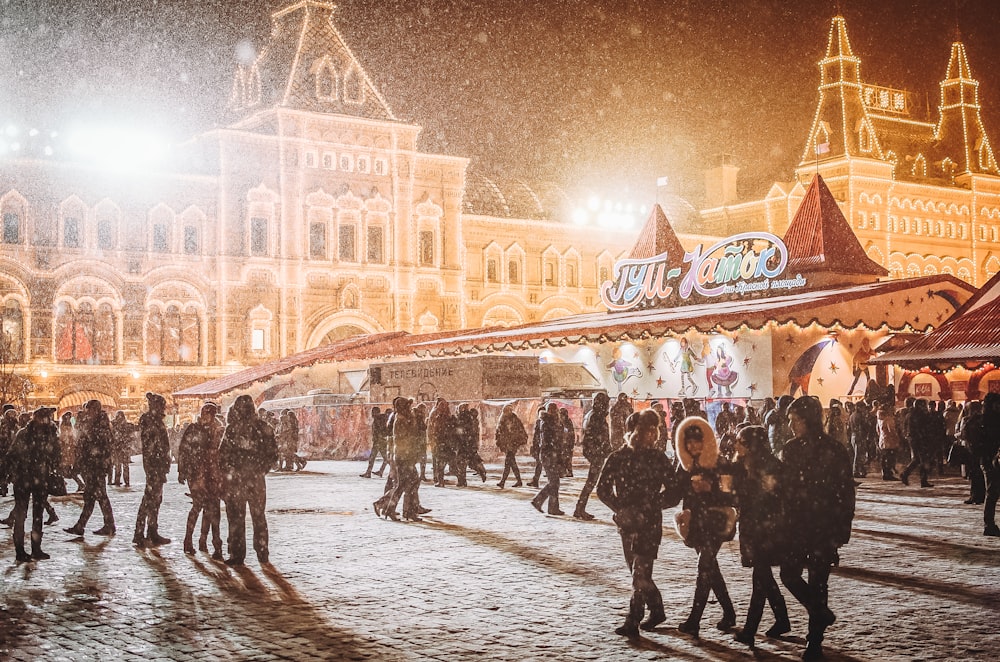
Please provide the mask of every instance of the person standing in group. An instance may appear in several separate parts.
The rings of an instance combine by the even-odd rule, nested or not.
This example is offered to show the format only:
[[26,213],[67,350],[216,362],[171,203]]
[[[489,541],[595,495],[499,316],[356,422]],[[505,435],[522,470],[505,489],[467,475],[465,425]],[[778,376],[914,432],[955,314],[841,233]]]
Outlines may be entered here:
[[776,622],[765,634],[773,639],[791,630],[786,604],[771,569],[784,561],[787,532],[784,500],[781,481],[782,467],[780,460],[772,454],[766,429],[761,426],[748,426],[739,430],[736,439],[737,463],[734,475],[734,490],[739,509],[739,540],[742,565],[752,568],[752,592],[744,626],[735,636],[736,640],[753,648],[758,627],[762,618],[765,602],[769,603]]
[[573,477],[572,465],[573,463],[574,450],[576,443],[576,428],[566,408],[559,408],[559,420],[562,437],[561,441],[563,465],[564,469],[563,477]]
[[243,565],[246,553],[246,539],[245,524],[246,512],[249,507],[253,528],[253,546],[259,562],[263,564],[269,563],[269,544],[266,517],[266,475],[278,458],[277,446],[272,427],[257,416],[252,398],[248,395],[240,395],[235,401],[228,414],[227,426],[219,448],[219,466],[225,487],[225,499],[228,528],[228,550],[231,557],[224,562],[231,566]]
[[779,397],[774,408],[764,416],[764,424],[767,430],[769,442],[773,456],[780,458],[784,446],[793,436],[789,424],[787,412],[788,408],[794,400],[793,396],[785,394]]
[[543,465],[540,456],[540,447],[542,434],[546,413],[546,406],[541,406],[537,409],[536,418],[533,425],[532,438],[530,448],[530,454],[535,461],[532,479],[526,484],[530,487],[538,488],[543,469]]
[[[652,578],[652,571],[662,537],[662,510],[677,505],[679,498],[673,466],[665,454],[654,447],[661,419],[652,409],[630,415],[626,423],[626,430],[631,422],[635,428],[626,434],[626,444],[608,457],[596,488],[598,498],[614,512],[614,519],[621,537],[624,556],[631,575],[633,591],[625,623],[614,631],[618,634],[630,637],[638,636],[638,629],[651,630],[666,620],[662,597]],[[642,621],[647,606],[650,612],[647,620]]]
[[[372,408],[371,415],[371,436],[372,448],[370,453],[367,467],[365,472],[359,476],[363,478],[369,478],[374,474],[381,477],[389,461],[388,457],[386,421],[388,414],[383,414],[378,406]],[[382,457],[382,464],[378,471],[374,472],[372,470],[375,462],[380,454]]]
[[901,443],[896,426],[896,420],[891,401],[876,402],[876,427],[882,480],[887,481],[899,480],[895,474],[896,468],[896,459]]
[[279,461],[279,470],[288,471],[299,471],[305,463],[298,457],[299,429],[297,417],[293,411],[285,408],[281,415],[277,432],[280,456]]
[[[813,397],[803,396],[794,401],[789,408],[790,425],[795,436],[785,447],[783,457],[787,520],[790,534],[787,559],[781,566],[780,576],[783,584],[807,610],[809,615],[807,646],[803,656],[804,661],[822,659],[822,644],[826,628],[836,620],[828,605],[828,581],[831,567],[839,563],[838,549],[849,541],[855,508],[855,489],[852,458],[844,445],[823,432],[821,403]],[[808,570],[808,583],[802,576],[803,570]]]
[[[51,558],[41,547],[43,531],[42,517],[46,509],[48,493],[48,477],[60,469],[61,461],[57,428],[51,417],[55,409],[43,406],[34,412],[28,424],[18,432],[8,452],[7,461],[14,494],[13,535],[17,563]],[[32,502],[31,555],[26,552],[24,544],[24,525],[27,514],[29,498]]]
[[428,416],[427,427],[427,443],[431,453],[431,457],[433,484],[438,487],[444,487],[446,468],[454,463],[455,418],[451,415],[449,403],[443,398],[439,397]]
[[624,434],[625,436],[626,421],[633,412],[633,406],[626,393],[619,393],[609,411],[610,442],[613,450],[621,448],[625,441]]
[[983,518],[984,522],[984,535],[994,537],[1000,536],[1000,530],[996,523],[996,508],[1000,494],[1000,459],[997,454],[1000,450],[1000,394],[988,392],[983,401],[983,412],[979,429],[975,435],[971,450],[974,460],[978,461],[985,480],[985,492]]
[[82,477],[77,469],[78,447],[77,435],[73,423],[72,413],[67,411],[61,417],[59,425],[59,437],[62,459],[62,472],[67,479],[72,478],[77,484],[77,492],[83,491],[84,483]]
[[590,520],[594,519],[593,515],[585,511],[591,492],[596,485],[605,461],[612,450],[607,419],[610,400],[606,393],[601,392],[593,395],[592,408],[584,418],[583,425],[582,450],[584,455],[590,464],[588,473],[585,483],[582,488],[573,515],[575,519]]
[[178,453],[178,482],[188,484],[192,505],[187,517],[183,549],[186,554],[194,555],[193,534],[200,513],[202,518],[202,524],[198,550],[207,552],[207,534],[212,533],[214,552],[211,557],[215,560],[223,560],[220,527],[221,512],[222,482],[219,466],[219,447],[223,433],[223,427],[217,419],[218,407],[215,403],[208,402],[203,405],[198,419],[187,427],[180,442]]
[[914,470],[918,470],[920,477],[920,487],[925,488],[933,487],[928,478],[934,443],[931,416],[927,408],[927,401],[923,399],[918,399],[914,401],[912,409],[906,418],[907,434],[913,458],[900,475],[901,482],[905,485],[909,485],[909,477]]
[[93,532],[98,535],[114,535],[116,528],[111,504],[107,494],[107,471],[110,460],[112,439],[112,432],[107,414],[103,411],[99,400],[94,399],[87,402],[78,418],[77,432],[79,455],[78,468],[84,480],[83,507],[77,523],[64,531],[79,536],[84,535],[86,525],[96,504],[100,506],[103,518],[103,526]]
[[677,472],[677,480],[683,500],[683,509],[677,516],[677,523],[685,544],[698,552],[698,571],[692,607],[688,618],[677,627],[680,632],[698,637],[701,619],[710,593],[714,593],[724,615],[717,625],[718,630],[726,630],[736,625],[736,614],[717,560],[717,554],[723,542],[730,540],[735,532],[736,511],[732,507],[733,498],[731,492],[727,492],[721,476],[718,442],[710,424],[702,417],[690,417],[681,422],[676,443],[676,451],[680,467]]
[[470,466],[480,477],[484,483],[486,479],[485,467],[478,453],[480,434],[478,411],[464,403],[459,406],[456,418],[454,460],[453,468],[458,487],[467,487],[467,471]]
[[170,539],[159,535],[158,526],[159,509],[162,501],[163,488],[170,468],[170,446],[166,427],[164,421],[166,402],[162,395],[146,392],[148,411],[139,418],[139,426],[142,454],[142,459],[146,482],[144,493],[139,507],[133,540],[134,546],[143,547],[148,543],[155,546],[171,543]]
[[18,423],[18,412],[12,404],[4,404],[3,413],[0,419],[0,496],[8,496],[8,485],[11,481],[8,459],[9,452],[19,428]]
[[509,404],[503,406],[495,432],[496,447],[505,455],[505,464],[498,487],[503,488],[509,475],[512,471],[515,479],[514,487],[522,487],[520,472],[516,459],[517,451],[527,443],[527,434],[523,423],[514,411],[513,406]]
[[562,515],[566,514],[559,508],[559,489],[562,472],[562,460],[561,433],[558,418],[558,405],[553,402],[548,404],[540,419],[541,423],[539,437],[539,459],[544,469],[547,482],[531,501],[532,506],[541,513],[544,503],[548,503],[548,515]]
[[131,459],[132,442],[135,426],[127,420],[124,412],[119,410],[111,423],[112,433],[112,448],[111,455],[112,469],[109,473],[110,484],[117,486],[123,483],[126,487],[130,486],[129,466]]

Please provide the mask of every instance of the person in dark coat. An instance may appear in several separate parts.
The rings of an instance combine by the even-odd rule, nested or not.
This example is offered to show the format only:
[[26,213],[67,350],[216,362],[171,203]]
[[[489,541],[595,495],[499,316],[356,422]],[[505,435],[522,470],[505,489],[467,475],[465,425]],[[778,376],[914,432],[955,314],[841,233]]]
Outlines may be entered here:
[[769,637],[777,637],[791,630],[786,604],[771,569],[783,561],[787,535],[784,503],[781,480],[782,463],[772,454],[766,428],[759,426],[747,426],[739,430],[736,440],[737,463],[734,475],[734,488],[739,510],[739,539],[742,565],[752,568],[752,592],[744,626],[735,636],[736,640],[753,648],[756,633],[762,617],[765,602],[769,602],[776,622],[765,634]]
[[[614,631],[618,634],[630,637],[638,636],[638,629],[651,630],[666,620],[661,593],[652,579],[652,571],[662,537],[662,510],[677,505],[679,498],[674,468],[664,453],[655,448],[661,418],[652,409],[630,415],[626,423],[626,444],[607,458],[596,489],[598,498],[615,513],[614,519],[621,537],[624,555],[632,578],[633,591],[627,618],[624,624]],[[642,620],[647,606],[650,614],[646,620]]]
[[498,487],[503,488],[510,472],[513,472],[515,480],[513,487],[521,487],[522,485],[520,473],[516,458],[517,451],[527,443],[527,434],[523,423],[514,411],[513,407],[508,404],[502,408],[495,432],[495,442],[497,447],[505,456],[505,464]]
[[178,483],[187,483],[192,501],[192,506],[188,514],[184,542],[184,552],[193,555],[195,551],[193,543],[193,534],[199,515],[203,518],[198,550],[208,552],[207,543],[208,534],[212,533],[214,550],[212,559],[223,560],[221,535],[220,531],[222,483],[219,461],[219,447],[224,429],[217,419],[218,405],[209,401],[203,405],[198,419],[187,427],[180,442],[178,453]]
[[109,476],[112,485],[119,485],[123,483],[126,487],[130,486],[129,469],[133,435],[137,427],[128,421],[123,411],[118,411],[111,424],[112,430],[112,450],[111,454],[112,470]]
[[732,538],[735,531],[736,516],[731,492],[724,492],[718,443],[709,422],[701,417],[688,417],[679,425],[676,451],[680,466],[677,472],[677,480],[683,500],[682,510],[675,518],[686,545],[698,551],[698,572],[692,608],[688,618],[677,627],[680,632],[698,637],[701,619],[710,593],[714,593],[723,612],[723,618],[717,624],[717,629],[726,630],[736,625],[736,614],[717,560],[717,554],[723,542]]
[[228,528],[228,549],[230,557],[224,563],[233,566],[243,565],[246,553],[245,520],[248,507],[253,525],[253,546],[260,564],[269,564],[269,544],[266,517],[266,475],[278,458],[277,446],[272,427],[256,414],[252,398],[248,395],[242,395],[237,398],[228,414],[227,425],[219,450],[219,464],[225,486],[224,490]]
[[[432,459],[432,473],[434,485],[438,487],[445,487],[446,468],[450,466],[455,462],[456,426],[456,419],[451,413],[449,403],[443,398],[439,397],[428,416],[427,423],[427,443]],[[391,425],[389,431],[391,436]]]
[[[374,474],[381,477],[385,469],[389,462],[388,458],[387,439],[388,436],[386,420],[389,413],[382,413],[378,406],[372,408],[371,417],[371,433],[372,449],[369,456],[368,465],[365,472],[359,476],[363,478],[369,478]],[[372,471],[374,464],[380,454],[382,457],[382,463],[380,469],[375,472]]]
[[795,399],[789,395],[783,395],[778,398],[774,409],[764,415],[764,424],[767,430],[769,441],[773,455],[780,458],[784,445],[793,437],[788,421],[787,409]]
[[595,518],[586,509],[590,493],[596,485],[605,461],[612,451],[609,426],[607,419],[610,400],[606,393],[601,392],[594,395],[592,409],[584,416],[582,438],[582,452],[590,464],[586,480],[581,490],[573,515],[576,519],[591,520]]
[[563,477],[573,477],[572,465],[576,440],[576,428],[566,408],[559,408],[559,419],[562,436],[563,462],[564,472]]
[[544,504],[548,501],[548,515],[565,515],[559,506],[559,489],[562,472],[562,459],[561,432],[558,420],[558,406],[554,403],[549,403],[541,419],[541,428],[539,438],[539,459],[545,471],[547,482],[531,501],[532,506],[541,513]]
[[1000,493],[1000,459],[997,454],[1000,450],[1000,394],[988,393],[984,399],[981,432],[974,447],[974,456],[979,462],[985,478],[985,495],[983,516],[984,520],[984,536],[1000,536],[1000,530],[996,523],[996,507]]
[[930,462],[934,451],[934,428],[931,416],[927,408],[927,400],[917,398],[906,420],[908,438],[912,453],[912,459],[900,475],[901,482],[905,485],[909,485],[909,477],[914,470],[919,470],[920,480],[920,487],[925,488],[934,487],[928,480]]
[[537,411],[535,420],[533,426],[532,438],[530,448],[530,455],[535,461],[532,479],[526,484],[530,487],[537,488],[542,474],[543,466],[540,457],[540,446],[546,411],[546,406],[540,406]]
[[[14,492],[13,539],[16,551],[16,563],[33,560],[45,560],[51,557],[41,549],[43,530],[42,518],[48,502],[47,480],[50,474],[58,472],[61,464],[58,430],[51,417],[55,409],[42,406],[34,412],[28,424],[18,432],[8,451],[8,469]],[[32,503],[31,554],[26,553],[24,543],[24,524],[28,509],[29,498]]]
[[401,499],[403,503],[402,515],[405,520],[421,522],[419,498],[420,477],[416,466],[425,455],[426,451],[420,424],[411,406],[413,401],[403,397],[396,397],[393,402],[393,462],[397,481],[392,492],[386,495],[387,500],[375,506],[376,514],[382,514],[395,521],[399,520],[396,510],[397,505]]
[[457,443],[455,451],[454,472],[457,479],[457,487],[467,487],[467,472],[470,467],[478,474],[484,483],[486,479],[486,473],[484,464],[478,452],[481,434],[478,411],[464,402],[459,408],[456,418],[456,437]]
[[15,437],[19,429],[18,422],[18,412],[12,404],[4,404],[3,413],[0,419],[0,496],[4,497],[8,496],[8,485],[11,481],[10,474],[10,467],[8,459],[9,453]]
[[861,400],[856,404],[854,413],[850,415],[849,426],[852,446],[854,454],[854,476],[860,478],[866,477],[871,460],[875,453],[876,441],[876,431],[875,420],[867,403]]
[[[783,454],[783,475],[787,520],[790,533],[787,559],[781,566],[780,576],[783,584],[808,611],[809,621],[806,649],[803,660],[822,659],[822,643],[826,628],[834,622],[835,616],[828,606],[828,580],[831,567],[839,562],[838,548],[849,542],[855,507],[855,488],[852,469],[852,459],[846,447],[822,431],[822,404],[812,396],[801,396],[789,408],[790,425],[795,436],[785,447]],[[809,570],[808,584],[802,577],[803,570]]]
[[625,441],[625,431],[627,418],[633,413],[634,409],[626,393],[620,393],[609,410],[609,414],[610,442],[613,449],[621,448]]
[[170,466],[171,453],[167,430],[164,421],[166,402],[161,395],[154,393],[145,393],[149,410],[140,417],[139,423],[143,468],[145,473],[146,485],[137,516],[133,540],[133,544],[142,548],[148,543],[155,546],[171,543],[170,539],[159,535],[158,528],[159,509],[162,501],[163,487],[166,482]]
[[986,493],[985,476],[980,465],[980,454],[984,441],[982,437],[983,433],[983,402],[976,400],[967,404],[963,417],[959,424],[958,431],[958,436],[962,439],[969,450],[969,463],[966,467],[966,472],[970,485],[970,493],[969,498],[963,502],[970,505],[984,505]]
[[98,535],[114,535],[116,529],[112,507],[107,495],[106,482],[111,453],[112,433],[108,416],[102,409],[100,401],[95,399],[87,402],[78,419],[78,468],[84,479],[83,508],[76,524],[64,531],[79,536],[84,535],[86,525],[96,504],[100,506],[103,518],[103,526],[93,532]]

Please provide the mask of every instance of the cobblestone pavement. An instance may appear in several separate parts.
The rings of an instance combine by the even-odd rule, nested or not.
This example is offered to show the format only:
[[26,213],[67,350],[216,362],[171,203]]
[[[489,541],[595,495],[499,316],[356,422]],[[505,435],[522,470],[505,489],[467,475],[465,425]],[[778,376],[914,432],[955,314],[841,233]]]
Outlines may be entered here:
[[[591,523],[539,514],[527,503],[534,490],[496,488],[497,466],[483,485],[471,476],[468,489],[421,487],[421,501],[434,511],[421,523],[396,523],[374,517],[370,504],[382,491],[383,481],[357,477],[364,465],[356,462],[313,462],[300,474],[272,474],[267,480],[272,569],[258,566],[251,550],[246,568],[233,570],[201,553],[189,558],[182,551],[183,520],[189,503],[173,472],[165,490],[160,530],[175,542],[155,549],[138,550],[129,543],[144,479],[134,462],[132,488],[110,488],[119,534],[108,539],[88,532],[100,526],[99,510],[91,520],[84,541],[62,532],[80,513],[77,495],[53,500],[61,522],[47,528],[44,545],[52,560],[15,565],[9,529],[0,544],[0,659],[27,660],[149,659],[154,660],[377,660],[485,658],[503,660],[751,659],[749,651],[712,626],[722,612],[710,603],[698,642],[681,635],[675,627],[686,615],[693,593],[697,559],[668,529],[653,575],[664,595],[669,622],[632,643],[611,632],[623,619],[631,588],[609,511],[594,498],[589,509],[598,517]],[[827,655],[830,660],[994,660],[1000,643],[996,625],[1000,604],[1000,539],[983,538],[980,508],[962,505],[967,484],[952,476],[927,490],[867,479],[860,488],[853,538],[831,580],[831,604],[839,619],[828,632]],[[804,645],[805,612],[789,597],[794,632],[783,640],[759,640],[756,657],[765,660],[798,660]],[[721,566],[742,616],[748,601],[749,573],[740,566],[736,541],[720,551]],[[584,474],[578,467],[576,478],[564,481],[563,508],[570,511]],[[9,497],[0,500],[4,516],[13,503]]]

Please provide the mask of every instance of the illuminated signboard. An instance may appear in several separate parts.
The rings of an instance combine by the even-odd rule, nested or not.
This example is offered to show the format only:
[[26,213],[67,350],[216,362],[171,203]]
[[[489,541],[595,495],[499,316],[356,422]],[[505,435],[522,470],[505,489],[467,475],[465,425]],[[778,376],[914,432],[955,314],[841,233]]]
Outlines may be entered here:
[[790,279],[779,279],[787,266],[788,252],[782,240],[773,234],[762,232],[748,232],[731,236],[705,249],[702,243],[684,254],[681,265],[672,266],[666,252],[649,258],[620,260],[614,266],[614,280],[604,282],[600,290],[602,301],[612,311],[629,310],[641,304],[671,297],[676,286],[679,299],[688,300],[693,294],[707,298],[797,288],[806,284],[805,279],[800,275]]

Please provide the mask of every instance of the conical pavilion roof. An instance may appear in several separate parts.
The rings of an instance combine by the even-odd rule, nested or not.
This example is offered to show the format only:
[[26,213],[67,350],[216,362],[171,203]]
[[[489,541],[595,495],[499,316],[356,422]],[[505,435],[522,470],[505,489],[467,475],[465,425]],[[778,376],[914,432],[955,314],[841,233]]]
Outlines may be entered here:
[[855,275],[888,276],[887,270],[868,257],[821,176],[817,174],[811,183],[783,239],[789,253],[787,272],[792,273],[825,272]]
[[685,249],[680,242],[671,224],[660,205],[655,204],[646,222],[629,255],[629,259],[640,259],[649,258],[666,252],[670,261],[679,264],[685,253]]

